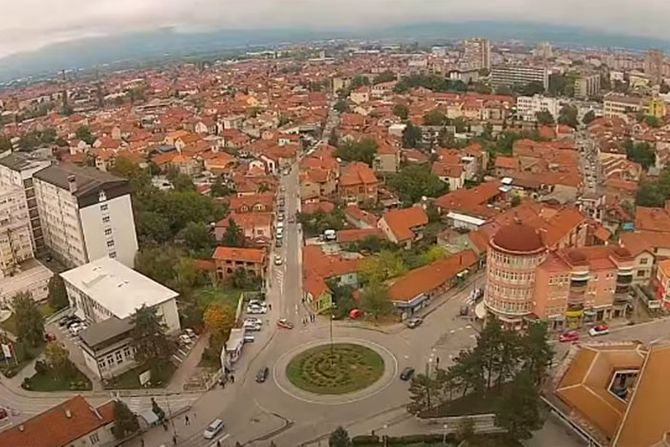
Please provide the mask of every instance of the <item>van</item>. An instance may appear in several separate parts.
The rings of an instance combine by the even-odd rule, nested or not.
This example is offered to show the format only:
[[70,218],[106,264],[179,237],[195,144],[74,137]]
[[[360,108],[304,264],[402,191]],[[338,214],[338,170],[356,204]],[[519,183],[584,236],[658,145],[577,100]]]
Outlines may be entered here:
[[332,229],[328,229],[324,231],[323,235],[325,240],[327,241],[331,241],[336,240],[336,231]]

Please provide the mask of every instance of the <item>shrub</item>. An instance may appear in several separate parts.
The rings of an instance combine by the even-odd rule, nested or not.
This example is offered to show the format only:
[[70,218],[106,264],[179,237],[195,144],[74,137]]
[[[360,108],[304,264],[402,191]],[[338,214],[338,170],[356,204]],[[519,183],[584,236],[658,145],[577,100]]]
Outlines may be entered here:
[[49,370],[49,366],[43,361],[39,360],[35,362],[35,364],[34,368],[37,374],[44,374],[48,372]]
[[365,446],[370,445],[380,444],[380,437],[375,435],[360,435],[352,438],[351,440],[353,445],[361,445]]
[[10,378],[15,377],[18,373],[18,369],[19,368],[14,365],[10,366],[3,366],[1,370],[1,371],[5,377]]

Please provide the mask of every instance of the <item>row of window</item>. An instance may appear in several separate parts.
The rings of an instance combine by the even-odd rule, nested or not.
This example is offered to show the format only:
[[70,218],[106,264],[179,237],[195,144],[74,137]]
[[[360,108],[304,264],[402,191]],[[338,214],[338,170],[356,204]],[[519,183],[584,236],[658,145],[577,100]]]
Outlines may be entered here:
[[106,356],[106,357],[99,360],[98,363],[100,370],[105,370],[114,368],[115,366],[123,364],[126,360],[132,360],[130,347],[126,345],[122,350],[118,350],[113,353]]
[[489,269],[489,276],[499,279],[508,280],[513,281],[526,282],[534,280],[535,275],[534,271],[523,272],[502,270],[491,267]]
[[538,265],[542,261],[544,257],[543,255],[535,256],[511,256],[491,249],[489,257],[489,261],[493,260],[494,261],[507,265],[522,267],[533,267]]

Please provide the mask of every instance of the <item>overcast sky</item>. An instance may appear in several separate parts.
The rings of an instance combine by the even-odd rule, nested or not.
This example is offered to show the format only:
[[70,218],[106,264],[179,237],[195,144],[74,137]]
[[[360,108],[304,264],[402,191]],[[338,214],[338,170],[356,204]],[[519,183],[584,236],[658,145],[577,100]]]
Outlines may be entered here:
[[213,28],[300,27],[321,28],[378,26],[388,24],[424,21],[485,20],[517,20],[584,26],[589,28],[670,39],[670,0],[365,0],[24,0],[18,1],[0,0],[2,15],[0,22],[0,57],[12,53],[34,49],[52,43],[85,37],[150,29],[166,26],[175,26],[186,31]]

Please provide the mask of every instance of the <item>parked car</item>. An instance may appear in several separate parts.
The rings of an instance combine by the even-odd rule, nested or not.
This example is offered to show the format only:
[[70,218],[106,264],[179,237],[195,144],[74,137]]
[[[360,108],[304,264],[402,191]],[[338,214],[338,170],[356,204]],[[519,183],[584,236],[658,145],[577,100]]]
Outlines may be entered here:
[[260,331],[262,328],[263,327],[259,324],[249,322],[251,323],[245,323],[244,322],[243,327],[246,331],[255,332]]
[[282,240],[280,239],[276,239],[275,246],[277,248],[281,248],[282,246]]
[[277,326],[281,328],[289,329],[293,329],[294,327],[293,323],[289,322],[287,319],[283,318],[277,321]]
[[184,344],[187,345],[192,343],[192,341],[190,337],[186,334],[181,334],[179,337],[179,341]]
[[267,305],[250,304],[247,308],[246,310],[248,314],[265,314],[267,311]]
[[413,376],[415,372],[415,369],[411,367],[405,367],[401,372],[399,378],[404,381],[409,381]]
[[72,323],[78,321],[80,321],[79,318],[73,315],[67,315],[58,320],[58,325],[61,327],[66,327]]
[[51,342],[56,340],[56,336],[52,333],[47,332],[45,333],[44,334],[44,341],[47,342]]
[[0,420],[3,420],[8,417],[8,413],[6,409],[1,407],[0,408]]
[[408,320],[407,319],[406,325],[408,328],[413,329],[419,326],[423,321],[423,319],[419,317],[415,317]]
[[254,317],[248,317],[244,319],[244,324],[248,324],[261,325],[263,324],[262,320],[258,318]]
[[269,369],[266,365],[266,367],[263,367],[257,372],[256,377],[256,381],[257,383],[261,383],[265,382],[269,374]]
[[283,261],[281,255],[275,255],[274,260],[274,264],[277,265],[277,266],[282,265]]
[[589,335],[593,337],[608,334],[609,332],[608,326],[605,324],[600,324],[593,327],[589,330]]
[[255,341],[255,336],[250,334],[245,334],[243,337],[243,342],[246,343],[254,343]]
[[198,338],[197,337],[197,335],[194,330],[190,328],[187,328],[184,330],[187,335],[192,339]]
[[560,335],[559,338],[559,342],[574,342],[579,340],[579,334],[577,331],[573,330],[568,330]]
[[213,439],[216,435],[222,431],[224,427],[224,422],[220,419],[216,419],[210,423],[210,424],[205,430],[203,434],[204,438],[210,440],[208,439]]

